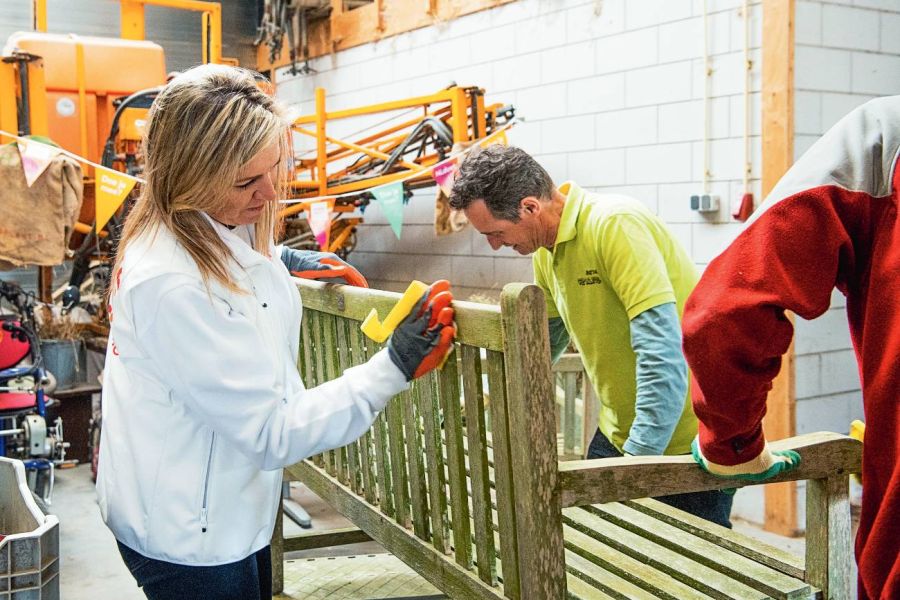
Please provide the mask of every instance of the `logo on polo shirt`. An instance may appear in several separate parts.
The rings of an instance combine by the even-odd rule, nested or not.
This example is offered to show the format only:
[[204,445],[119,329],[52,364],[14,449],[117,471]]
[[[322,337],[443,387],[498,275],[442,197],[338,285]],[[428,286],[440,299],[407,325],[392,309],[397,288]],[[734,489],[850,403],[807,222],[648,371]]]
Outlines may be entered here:
[[585,277],[579,277],[577,281],[582,286],[593,285],[602,283],[602,281],[598,274],[598,271],[594,269],[589,269],[585,271]]

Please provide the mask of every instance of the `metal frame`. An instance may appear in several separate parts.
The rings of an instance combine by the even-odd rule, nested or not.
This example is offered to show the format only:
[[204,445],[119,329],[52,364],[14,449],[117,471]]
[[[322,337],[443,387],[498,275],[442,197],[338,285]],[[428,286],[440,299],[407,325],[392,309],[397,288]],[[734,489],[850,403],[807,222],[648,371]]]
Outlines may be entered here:
[[[291,218],[307,210],[310,205],[302,199],[344,195],[335,199],[333,227],[329,251],[340,250],[362,218],[344,216],[368,201],[368,189],[402,180],[408,189],[434,186],[430,167],[445,159],[454,144],[474,142],[493,132],[504,118],[509,118],[513,111],[499,103],[485,106],[483,89],[475,87],[452,86],[432,94],[332,111],[326,109],[326,89],[320,87],[315,89],[315,112],[297,117],[292,124],[293,132],[316,139],[316,147],[312,157],[299,156],[295,161],[295,175],[289,186],[291,197],[302,201],[286,206],[280,213],[282,218]],[[407,119],[399,115],[383,129],[351,140],[338,138],[327,133],[330,125],[335,121],[403,111],[421,112],[416,116]],[[444,136],[439,143],[425,143],[428,136],[424,131],[429,128],[435,137]]]

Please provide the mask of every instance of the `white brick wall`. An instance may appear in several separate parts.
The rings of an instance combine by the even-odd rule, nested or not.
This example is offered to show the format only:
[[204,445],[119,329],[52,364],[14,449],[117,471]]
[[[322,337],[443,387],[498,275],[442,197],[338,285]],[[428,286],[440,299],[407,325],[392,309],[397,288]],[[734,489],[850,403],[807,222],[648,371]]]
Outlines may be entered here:
[[[795,156],[799,157],[823,133],[854,108],[875,96],[900,93],[900,1],[861,0],[840,2],[815,0],[799,0],[796,5],[795,122]],[[832,307],[815,321],[796,321],[797,433],[825,430],[847,432],[851,419],[862,418],[862,405],[858,371],[854,353],[851,347],[843,296],[836,291],[832,298]]]
[[[730,225],[730,203],[742,195],[743,143],[743,24],[739,0],[717,0],[711,3],[708,32],[714,70],[710,108],[712,191],[722,197],[722,210],[709,217],[689,211],[689,196],[701,190],[703,120],[702,3],[698,0],[520,0],[515,3],[314,60],[315,76],[279,79],[279,96],[311,112],[314,87],[321,85],[328,89],[328,107],[345,107],[395,97],[432,92],[452,81],[486,88],[489,100],[512,103],[526,120],[509,133],[510,140],[534,154],[557,182],[572,178],[588,188],[631,194],[668,220],[701,266],[731,239],[738,228]],[[442,262],[425,260],[426,256],[453,257],[457,252],[444,253],[447,245],[430,234],[432,191],[420,191],[407,209],[403,241],[391,239],[386,223],[375,208],[367,212],[354,259],[366,265],[375,281],[390,288],[403,287],[410,269],[431,269]],[[473,275],[463,275],[465,261],[443,260],[456,285],[478,291],[497,290],[509,280],[526,278],[528,261],[507,251],[496,253],[472,240],[472,255],[498,261],[491,269],[482,261],[472,263]],[[751,112],[759,110],[758,48],[761,35],[761,7],[753,1],[751,15],[754,70]],[[759,115],[752,114],[752,133],[758,162]],[[359,126],[339,123],[334,134],[352,133]],[[754,166],[752,187],[758,194],[758,165]]]

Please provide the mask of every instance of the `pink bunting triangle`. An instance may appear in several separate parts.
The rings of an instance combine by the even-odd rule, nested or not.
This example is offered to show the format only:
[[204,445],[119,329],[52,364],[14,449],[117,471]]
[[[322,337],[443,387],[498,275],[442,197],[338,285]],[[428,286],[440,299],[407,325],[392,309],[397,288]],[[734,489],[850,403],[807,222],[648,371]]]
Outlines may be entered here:
[[334,199],[312,202],[308,208],[308,219],[310,227],[321,250],[327,251],[329,243],[331,224],[332,219],[331,215],[334,204]]
[[455,179],[458,168],[457,158],[453,158],[434,167],[432,173],[434,179],[444,193],[449,196]]
[[55,157],[60,153],[59,149],[49,145],[29,140],[28,141],[22,140],[17,142],[27,186],[31,187],[33,184],[47,168]]

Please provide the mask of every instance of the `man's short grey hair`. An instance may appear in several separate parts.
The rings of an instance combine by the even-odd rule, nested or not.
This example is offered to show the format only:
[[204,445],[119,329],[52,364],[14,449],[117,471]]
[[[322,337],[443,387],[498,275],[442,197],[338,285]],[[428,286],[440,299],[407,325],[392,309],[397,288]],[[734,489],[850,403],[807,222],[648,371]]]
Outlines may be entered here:
[[521,199],[532,196],[541,199],[549,199],[554,188],[552,180],[546,170],[526,152],[517,147],[500,145],[494,145],[484,149],[473,150],[461,165],[450,196],[450,207],[461,211],[478,200],[483,200],[494,218],[516,222],[520,220],[519,211]]

